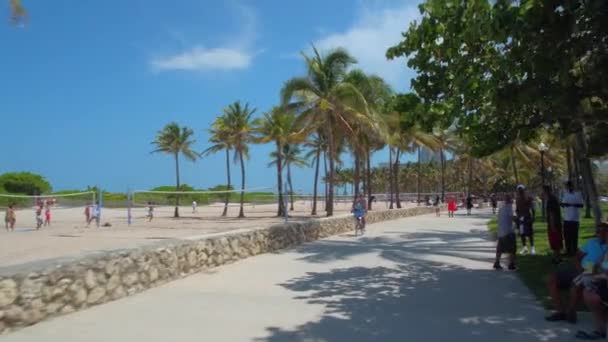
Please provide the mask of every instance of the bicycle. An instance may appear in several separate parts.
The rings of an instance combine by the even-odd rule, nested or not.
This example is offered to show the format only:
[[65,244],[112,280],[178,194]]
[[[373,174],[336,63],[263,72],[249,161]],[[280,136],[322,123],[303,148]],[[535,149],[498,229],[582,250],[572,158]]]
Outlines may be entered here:
[[363,217],[357,215],[355,218],[355,237],[359,236],[358,234],[359,232],[361,236],[362,235],[365,233],[365,228],[363,224]]

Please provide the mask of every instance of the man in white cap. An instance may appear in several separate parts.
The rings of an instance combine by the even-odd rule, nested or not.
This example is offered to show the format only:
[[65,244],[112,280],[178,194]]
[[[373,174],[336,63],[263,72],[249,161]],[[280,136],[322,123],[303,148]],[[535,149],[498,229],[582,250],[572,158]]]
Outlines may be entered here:
[[560,206],[564,208],[564,220],[563,224],[566,253],[569,256],[574,256],[578,248],[578,237],[580,214],[581,208],[583,208],[583,199],[581,193],[577,191],[574,191],[574,187],[572,182],[569,179],[566,183],[566,191],[562,194]]
[[523,248],[520,250],[520,254],[528,254],[528,249],[526,243],[526,239],[527,237],[530,244],[530,254],[536,254],[533,235],[533,223],[535,216],[534,202],[532,198],[526,194],[524,185],[521,184],[517,186],[516,207],[516,211],[517,223]]

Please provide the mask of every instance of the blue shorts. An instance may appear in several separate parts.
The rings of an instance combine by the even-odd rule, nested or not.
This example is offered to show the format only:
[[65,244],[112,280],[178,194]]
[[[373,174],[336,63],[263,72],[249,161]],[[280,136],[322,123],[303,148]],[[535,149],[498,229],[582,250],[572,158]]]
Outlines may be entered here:
[[364,217],[363,212],[359,211],[354,211],[354,213],[353,214],[355,219],[358,219],[363,217],[363,215]]

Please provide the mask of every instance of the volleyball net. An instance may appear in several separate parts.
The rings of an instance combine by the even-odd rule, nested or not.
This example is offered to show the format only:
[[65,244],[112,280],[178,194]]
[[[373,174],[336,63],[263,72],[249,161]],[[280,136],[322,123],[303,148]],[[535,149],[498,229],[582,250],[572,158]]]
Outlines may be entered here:
[[95,214],[99,215],[98,207],[93,207],[99,203],[95,192],[91,191],[84,192],[62,193],[37,195],[24,195],[0,193],[0,209],[5,212],[5,218],[10,209],[14,214],[16,228],[29,229],[40,228],[41,225],[48,226],[60,226],[74,228],[81,228],[86,226],[90,223],[86,216],[86,211],[93,212],[92,208],[96,208]]

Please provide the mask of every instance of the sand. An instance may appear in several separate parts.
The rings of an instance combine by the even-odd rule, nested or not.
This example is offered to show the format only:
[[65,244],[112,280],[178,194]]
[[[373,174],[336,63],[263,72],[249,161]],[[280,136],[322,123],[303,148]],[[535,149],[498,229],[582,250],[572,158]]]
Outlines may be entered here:
[[[0,268],[51,259],[82,256],[86,254],[146,245],[168,239],[181,239],[227,232],[236,230],[264,228],[276,223],[284,222],[284,218],[276,217],[277,204],[245,205],[245,218],[237,218],[239,206],[230,206],[227,217],[221,217],[223,205],[218,203],[206,206],[199,206],[196,213],[192,213],[192,206],[180,206],[181,217],[177,219],[173,218],[174,207],[155,207],[155,218],[150,222],[146,221],[146,208],[132,209],[132,224],[128,225],[126,208],[103,208],[101,224],[108,223],[112,226],[96,228],[94,221],[88,228],[85,221],[84,207],[66,208],[54,208],[52,212],[52,225],[36,230],[34,209],[22,209],[17,211],[17,222],[14,233],[0,228]],[[294,210],[290,214],[290,221],[310,220],[311,201],[296,201]],[[350,210],[351,204],[342,202],[335,205],[335,215],[346,215]],[[377,210],[386,209],[386,203],[380,202],[374,204]],[[323,202],[318,202],[318,212],[324,215]],[[409,207],[415,205],[408,202]]]

